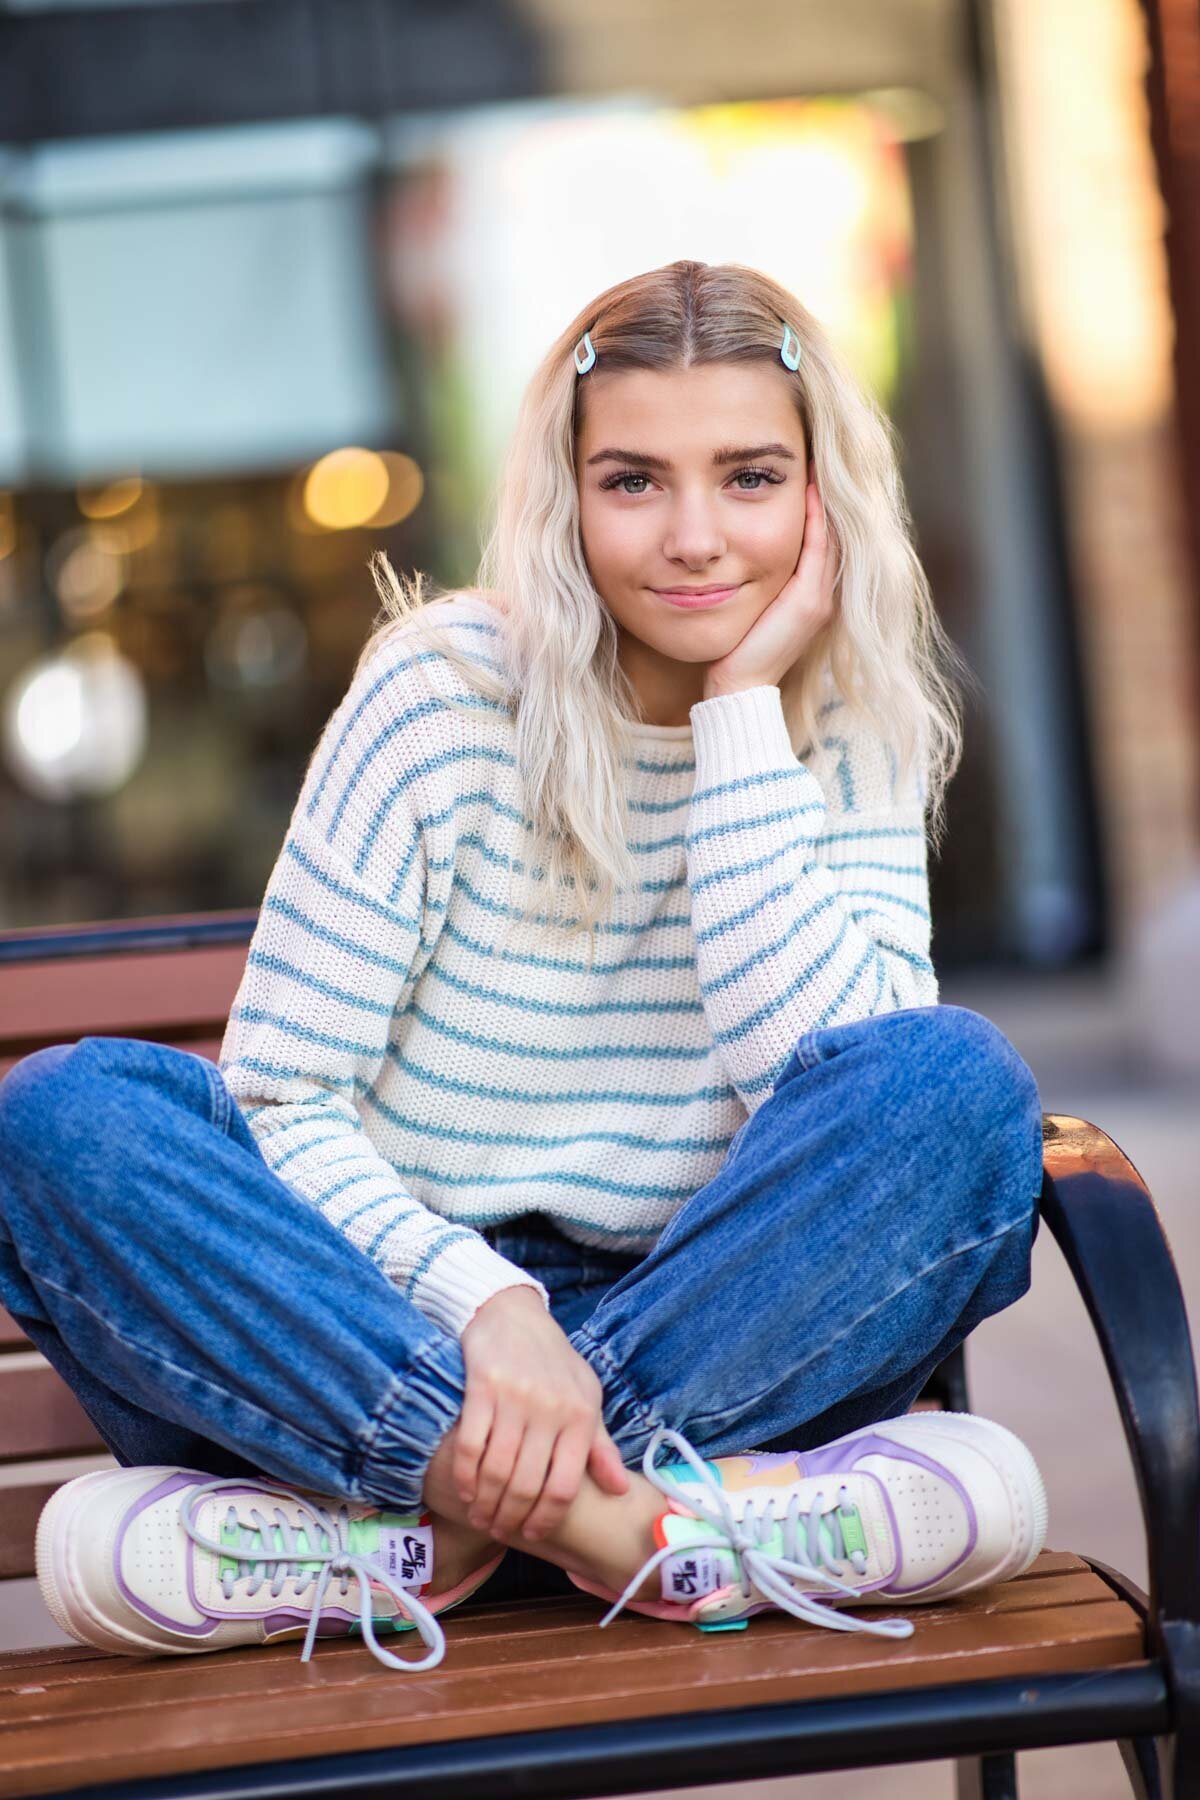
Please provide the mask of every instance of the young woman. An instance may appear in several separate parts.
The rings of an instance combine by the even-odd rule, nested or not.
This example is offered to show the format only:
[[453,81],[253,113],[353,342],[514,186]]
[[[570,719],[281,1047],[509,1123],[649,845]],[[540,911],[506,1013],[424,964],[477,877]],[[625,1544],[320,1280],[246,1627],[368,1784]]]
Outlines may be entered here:
[[[978,1323],[1027,1291],[1041,1177],[1041,1105],[1031,1072],[1001,1033],[975,1012],[936,1004],[926,862],[960,744],[950,650],[913,549],[888,425],[796,298],[751,268],[681,261],[617,285],[582,310],[536,369],[521,407],[477,588],[431,600],[375,559],[389,611],[316,748],[265,897],[219,1065],[150,1043],[92,1038],[26,1058],[0,1089],[0,1297],[79,1395],[122,1467],[73,1480],[48,1503],[38,1537],[38,1573],[52,1613],[77,1638],[129,1653],[178,1652],[362,1628],[383,1659],[423,1669],[444,1653],[438,1613],[480,1589],[509,1551],[560,1583],[663,1618],[728,1629],[770,1605],[837,1628],[905,1636],[912,1624],[870,1610],[941,1599],[1021,1572],[1045,1542],[1046,1501],[1033,1457],[1006,1428],[972,1415],[907,1413],[932,1371]],[[394,1658],[374,1637],[380,1623],[424,1636],[424,1660]]]

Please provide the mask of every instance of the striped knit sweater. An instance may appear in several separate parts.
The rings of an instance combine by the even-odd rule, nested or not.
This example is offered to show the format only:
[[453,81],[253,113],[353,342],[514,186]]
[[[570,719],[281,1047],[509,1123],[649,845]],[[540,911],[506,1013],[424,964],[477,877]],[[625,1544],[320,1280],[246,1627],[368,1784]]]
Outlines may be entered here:
[[[801,761],[791,747],[777,687],[763,686],[693,704],[687,727],[636,726],[627,788],[631,838],[641,877],[602,917],[590,971],[585,936],[494,942],[506,909],[510,860],[524,858],[530,839],[519,799],[511,714],[472,690],[437,651],[417,650],[399,633],[368,658],[328,723],[309,767],[268,886],[224,1040],[220,1066],[270,1168],[372,1260],[426,1316],[456,1336],[490,1295],[517,1283],[546,1288],[487,1244],[480,1228],[535,1210],[576,1242],[646,1254],[676,1210],[720,1169],[736,1131],[765,1100],[802,1034],[823,1026],[938,1000],[930,949],[926,843],[920,785],[896,792],[896,757],[829,689],[819,745]],[[470,593],[432,603],[470,654],[497,666],[502,614]],[[414,659],[436,664],[433,685],[469,703],[469,714],[430,697]]]

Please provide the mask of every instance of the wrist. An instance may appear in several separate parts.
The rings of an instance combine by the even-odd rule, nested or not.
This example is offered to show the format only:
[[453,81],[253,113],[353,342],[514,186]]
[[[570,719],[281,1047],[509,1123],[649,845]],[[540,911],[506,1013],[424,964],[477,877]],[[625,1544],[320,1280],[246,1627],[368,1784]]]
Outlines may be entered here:
[[475,1310],[464,1329],[468,1329],[485,1311],[502,1312],[513,1307],[535,1309],[543,1313],[548,1310],[540,1290],[529,1283],[514,1283],[497,1290],[487,1297]]
[[702,700],[730,696],[761,687],[778,685],[762,680],[737,683],[705,683]]

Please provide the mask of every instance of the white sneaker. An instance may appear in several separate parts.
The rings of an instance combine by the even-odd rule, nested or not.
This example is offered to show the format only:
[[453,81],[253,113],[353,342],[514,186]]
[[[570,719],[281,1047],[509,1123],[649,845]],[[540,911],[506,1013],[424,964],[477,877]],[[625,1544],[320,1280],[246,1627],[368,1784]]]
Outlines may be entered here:
[[[774,1607],[818,1625],[900,1638],[910,1636],[914,1627],[905,1619],[872,1621],[843,1614],[835,1601],[867,1606],[934,1603],[1018,1575],[1030,1566],[1046,1543],[1047,1507],[1042,1478],[1026,1445],[1004,1427],[971,1413],[919,1412],[863,1427],[815,1450],[779,1454],[751,1453],[704,1460],[680,1434],[660,1426],[647,1446],[642,1469],[670,1502],[654,1524],[658,1547],[619,1596],[573,1574],[576,1586],[615,1603],[600,1623],[605,1626],[622,1607],[712,1630],[741,1629],[752,1614]],[[661,1567],[661,1600],[631,1600],[654,1566]],[[654,1468],[654,1457],[664,1443],[673,1446],[681,1458]]]
[[[303,1660],[309,1660],[315,1637],[361,1633],[379,1660],[402,1670],[432,1669],[444,1658],[445,1639],[434,1615],[469,1597],[501,1563],[504,1547],[451,1591],[433,1594],[433,1529],[428,1513],[403,1513],[292,1490],[259,1477],[218,1479],[178,1467],[149,1466],[92,1472],[68,1482],[53,1494],[41,1513],[36,1538],[36,1573],[45,1603],[59,1627],[80,1641],[102,1649],[137,1655],[184,1654],[304,1636]],[[422,1661],[399,1658],[378,1644],[376,1630],[406,1631],[415,1627],[430,1651]]]

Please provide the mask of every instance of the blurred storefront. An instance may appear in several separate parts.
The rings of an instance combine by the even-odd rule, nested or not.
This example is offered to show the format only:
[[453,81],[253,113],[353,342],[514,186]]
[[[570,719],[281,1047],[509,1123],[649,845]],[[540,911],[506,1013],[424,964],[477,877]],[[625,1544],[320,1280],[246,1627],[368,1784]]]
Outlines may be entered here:
[[[589,295],[627,274],[685,255],[764,267],[817,312],[897,422],[920,549],[945,621],[980,678],[933,889],[938,963],[1066,964],[1113,944],[1195,844],[1198,811],[1183,542],[1169,465],[1171,385],[1159,207],[1147,147],[1137,0],[1092,0],[1068,108],[1046,103],[1047,56],[1085,8],[999,0],[993,14],[952,0],[766,0],[750,14],[717,0],[529,0],[492,11],[493,56],[470,41],[470,9],[449,8],[395,84],[349,77],[305,117],[296,57],[256,102],[243,69],[236,111],[164,119],[111,105],[86,134],[41,139],[29,116],[0,161],[0,928],[256,907],[318,728],[342,692],[376,606],[365,563],[375,546],[449,584],[470,578],[494,472],[522,385],[546,343]],[[341,20],[388,15],[398,46],[434,9],[354,3]],[[166,12],[195,15],[194,0],[94,9],[93,31]],[[242,0],[203,9],[234,27]],[[4,16],[54,13],[27,0]],[[114,115],[147,128],[113,133]]]

